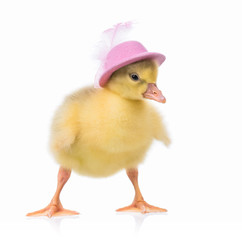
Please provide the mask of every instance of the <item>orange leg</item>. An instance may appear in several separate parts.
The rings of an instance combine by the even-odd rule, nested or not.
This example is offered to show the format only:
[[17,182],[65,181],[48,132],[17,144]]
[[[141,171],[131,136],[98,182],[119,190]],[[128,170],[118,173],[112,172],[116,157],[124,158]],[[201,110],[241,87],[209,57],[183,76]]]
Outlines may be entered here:
[[46,207],[40,210],[30,213],[27,214],[27,216],[48,216],[49,218],[53,216],[60,216],[73,215],[77,215],[80,213],[73,211],[64,209],[60,201],[60,194],[63,187],[70,177],[71,173],[71,171],[60,167],[58,174],[58,179],[57,188],[55,193],[49,205]]
[[162,208],[157,207],[150,205],[144,201],[144,199],[139,188],[138,181],[138,171],[135,167],[134,169],[130,169],[126,170],[128,176],[132,183],[134,187],[135,192],[135,196],[132,204],[126,207],[118,209],[115,211],[122,212],[140,212],[144,214],[144,213],[157,212],[167,212],[167,210]]

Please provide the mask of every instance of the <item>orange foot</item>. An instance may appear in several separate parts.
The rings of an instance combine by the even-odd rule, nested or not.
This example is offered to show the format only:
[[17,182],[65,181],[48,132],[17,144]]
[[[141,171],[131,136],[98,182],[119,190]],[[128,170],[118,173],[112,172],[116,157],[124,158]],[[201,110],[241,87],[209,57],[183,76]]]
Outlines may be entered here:
[[162,208],[157,207],[150,205],[144,201],[135,201],[129,206],[122,208],[117,209],[116,211],[119,212],[139,212],[143,214],[147,213],[156,212],[167,212],[167,210]]
[[45,216],[49,217],[50,219],[53,216],[64,216],[79,215],[79,213],[78,212],[65,209],[63,207],[61,203],[56,204],[50,203],[47,207],[37,211],[30,213],[29,212],[26,216],[34,217]]

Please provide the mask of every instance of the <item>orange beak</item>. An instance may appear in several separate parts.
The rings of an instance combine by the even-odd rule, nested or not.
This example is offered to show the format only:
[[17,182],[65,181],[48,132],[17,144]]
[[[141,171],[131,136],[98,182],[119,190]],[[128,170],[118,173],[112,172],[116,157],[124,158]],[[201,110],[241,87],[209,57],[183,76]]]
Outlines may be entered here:
[[149,99],[157,101],[157,102],[166,103],[166,98],[163,96],[161,91],[157,88],[156,84],[152,83],[150,83],[149,82],[148,87],[145,93],[143,93],[143,97]]

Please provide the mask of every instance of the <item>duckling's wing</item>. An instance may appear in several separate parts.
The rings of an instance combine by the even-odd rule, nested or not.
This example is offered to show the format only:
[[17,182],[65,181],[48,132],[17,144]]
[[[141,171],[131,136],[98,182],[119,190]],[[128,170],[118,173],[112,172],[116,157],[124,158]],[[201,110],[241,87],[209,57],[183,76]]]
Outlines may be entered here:
[[81,110],[85,103],[89,100],[91,96],[95,94],[98,90],[91,87],[87,87],[81,89],[66,97],[63,103],[57,110],[52,123],[50,145],[52,150],[56,151],[63,150],[68,150],[75,141],[80,133],[80,118]]
[[154,138],[159,141],[161,141],[167,146],[169,146],[171,142],[170,138],[169,137],[168,132],[165,125],[162,117],[155,109],[151,109],[152,113],[152,119],[153,125],[152,123],[153,128]]
[[69,149],[72,144],[74,143],[79,131],[78,122],[78,117],[79,109],[78,111],[79,106],[76,101],[73,100],[69,98],[67,98],[64,102],[57,110],[52,123],[50,145],[52,150],[56,151]]

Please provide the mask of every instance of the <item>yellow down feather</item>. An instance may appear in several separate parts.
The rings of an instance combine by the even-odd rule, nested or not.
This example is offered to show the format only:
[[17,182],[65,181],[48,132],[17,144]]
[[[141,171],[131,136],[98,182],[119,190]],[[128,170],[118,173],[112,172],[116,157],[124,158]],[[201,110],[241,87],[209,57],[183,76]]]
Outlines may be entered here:
[[[144,158],[146,152],[154,139],[162,141],[167,145],[171,142],[170,141],[160,116],[142,95],[147,88],[148,83],[155,83],[157,76],[157,67],[155,63],[149,60],[145,60],[124,67],[116,71],[111,77],[105,88],[97,89],[90,87],[82,89],[68,96],[63,103],[58,109],[53,120],[51,131],[50,147],[58,163],[65,168],[73,170],[80,174],[96,177],[103,177],[111,175],[122,169],[136,167]],[[132,81],[128,74],[133,72],[138,73],[141,80],[137,82]]]

